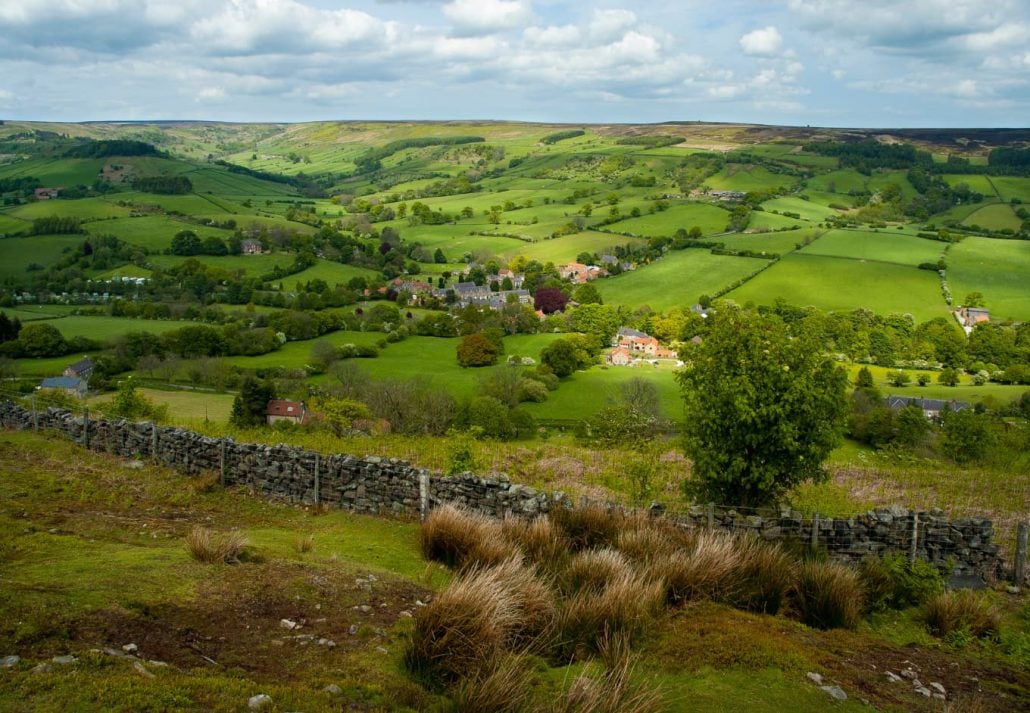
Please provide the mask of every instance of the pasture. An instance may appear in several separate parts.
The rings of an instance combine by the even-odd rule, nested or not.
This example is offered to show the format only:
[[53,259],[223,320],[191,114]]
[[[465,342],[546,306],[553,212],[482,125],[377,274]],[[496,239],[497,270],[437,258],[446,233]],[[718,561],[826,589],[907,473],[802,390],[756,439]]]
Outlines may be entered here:
[[1030,320],[1030,241],[1006,240],[976,237],[970,237],[952,246],[948,256],[948,280],[957,305],[969,292],[980,292],[984,295],[986,304],[995,319]]
[[1002,200],[1006,202],[1016,199],[1026,204],[1030,204],[1030,178],[1024,177],[1000,176],[990,178]]
[[665,210],[635,218],[625,219],[607,227],[612,230],[648,237],[672,236],[680,229],[687,231],[694,227],[699,227],[705,236],[725,231],[730,218],[729,210],[707,203],[683,203],[674,205]]
[[768,212],[774,211],[798,213],[803,221],[819,222],[829,217],[839,215],[838,211],[808,200],[794,196],[785,196],[762,202],[762,208]]
[[660,259],[624,274],[594,282],[606,303],[632,307],[647,305],[656,310],[664,310],[674,307],[688,307],[696,303],[702,294],[711,295],[740,279],[745,279],[767,264],[764,259],[712,255],[707,249],[686,249],[668,253]]
[[790,187],[798,181],[795,177],[781,174],[775,174],[761,166],[734,163],[728,165],[717,173],[705,179],[705,184],[714,190],[726,190],[750,192],[771,190]]
[[0,212],[0,236],[8,236],[26,232],[30,230],[32,226],[30,222],[25,220],[14,217],[7,212]]
[[159,334],[195,324],[190,322],[163,320],[134,319],[103,316],[81,315],[67,315],[49,321],[48,323],[58,329],[66,339],[81,337],[106,342],[130,332],[148,332]]
[[0,165],[0,178],[31,176],[40,180],[46,187],[68,187],[92,184],[97,178],[105,162],[101,159],[44,158],[46,159],[32,159],[4,165]]
[[[277,266],[288,267],[293,261],[293,256],[289,254],[274,254],[221,256],[209,256],[201,255],[188,257],[169,255],[156,255],[149,258],[150,264],[156,268],[167,269],[176,266],[189,259],[196,260],[212,268],[224,270],[231,272],[240,271],[250,276],[259,276],[269,272]],[[289,275],[283,281],[285,285]]]
[[935,263],[943,255],[946,243],[906,235],[898,231],[885,230],[881,232],[850,230],[830,230],[800,251],[806,254],[854,259],[862,261],[895,263],[903,265],[916,266],[922,263]]
[[80,249],[87,237],[83,235],[42,235],[38,236],[5,238],[0,239],[0,278],[25,278],[28,266],[48,266],[58,261],[68,252]]
[[35,219],[50,216],[79,218],[83,221],[92,221],[112,218],[127,217],[130,213],[129,208],[117,204],[103,198],[87,198],[68,200],[59,198],[50,200],[31,202],[17,207],[8,211],[11,216],[30,222]]
[[551,262],[557,265],[574,261],[581,252],[597,253],[599,255],[610,253],[614,247],[642,241],[641,239],[622,235],[588,231],[579,233],[533,243],[523,243],[506,251],[503,256],[509,258],[521,255],[544,264]]
[[112,235],[124,241],[147,249],[152,252],[160,252],[169,248],[175,234],[184,230],[191,230],[202,239],[212,235],[224,239],[232,235],[232,231],[204,226],[171,216],[163,215],[145,215],[147,216],[128,217],[89,223],[84,226],[92,235]]
[[339,284],[345,284],[355,277],[363,277],[369,279],[380,277],[380,273],[369,269],[330,261],[322,259],[318,259],[315,265],[300,272],[283,278],[284,285],[289,286],[314,280],[324,280],[331,288]]
[[1023,221],[1016,214],[1013,206],[1006,204],[994,204],[981,207],[968,215],[961,223],[966,226],[977,226],[992,231],[1009,230],[1018,231]]
[[[138,393],[154,403],[168,407],[169,420],[177,424],[188,426],[205,422],[228,424],[234,398],[234,394],[160,389],[142,387],[137,389]],[[103,406],[114,398],[113,392],[88,399],[87,403],[91,406]]]
[[792,253],[725,296],[741,304],[771,305],[777,298],[801,306],[811,305],[826,311],[848,311],[860,308],[867,308],[879,314],[909,313],[918,321],[925,321],[938,316],[947,316],[948,310],[941,294],[938,274],[932,272],[885,262],[869,262],[801,253]]

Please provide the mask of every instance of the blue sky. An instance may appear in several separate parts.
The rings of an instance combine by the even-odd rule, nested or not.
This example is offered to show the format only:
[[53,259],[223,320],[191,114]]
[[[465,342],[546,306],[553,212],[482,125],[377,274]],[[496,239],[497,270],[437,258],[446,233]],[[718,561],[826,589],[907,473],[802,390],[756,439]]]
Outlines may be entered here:
[[1030,3],[1025,0],[752,0],[627,2],[543,0],[57,0],[39,3],[2,0],[0,7],[0,118],[62,121],[172,118],[241,121],[298,121],[332,119],[501,119],[578,123],[689,121],[693,120],[860,127],[1026,127],[1030,111]]

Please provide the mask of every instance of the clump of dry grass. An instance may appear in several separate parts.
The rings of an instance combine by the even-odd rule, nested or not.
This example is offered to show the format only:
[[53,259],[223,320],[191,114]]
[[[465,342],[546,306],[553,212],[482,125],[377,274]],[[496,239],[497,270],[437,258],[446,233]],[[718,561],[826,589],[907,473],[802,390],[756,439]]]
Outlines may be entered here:
[[631,560],[643,564],[648,564],[688,546],[693,541],[689,534],[668,521],[639,515],[626,517],[617,539],[617,549]]
[[612,578],[600,592],[590,587],[585,587],[568,598],[559,618],[559,655],[563,661],[600,651],[601,642],[610,637],[623,636],[629,642],[637,641],[661,609],[664,593],[662,581],[651,581],[628,569]]
[[565,695],[558,699],[552,709],[556,713],[654,713],[664,709],[657,689],[633,682],[634,663],[625,636],[607,636],[600,642],[601,654],[606,664],[606,673],[600,678],[581,676],[574,681]]
[[423,554],[428,559],[437,561],[456,569],[464,569],[475,566],[486,566],[498,564],[508,559],[515,553],[515,549],[503,536],[501,524],[485,516],[448,505],[444,505],[430,512],[422,526],[420,537]]
[[531,680],[532,672],[523,656],[507,654],[496,655],[488,664],[478,669],[470,676],[463,679],[455,688],[452,697],[457,710],[463,713],[517,713],[526,709],[532,696]]
[[241,554],[248,543],[245,537],[237,529],[224,533],[219,533],[200,527],[194,527],[186,537],[186,547],[192,557],[200,562],[211,563],[226,563],[230,564],[239,563]]
[[571,558],[561,576],[561,589],[568,594],[574,594],[580,592],[599,593],[604,591],[610,583],[633,574],[633,570],[623,555],[617,550],[606,548],[597,550],[588,550],[578,553]]
[[302,554],[310,552],[313,550],[314,540],[314,534],[308,534],[297,538],[295,542],[295,548],[297,552]]
[[864,604],[864,588],[856,572],[841,564],[825,562],[806,562],[800,566],[796,585],[793,594],[793,606],[800,620],[809,626],[822,629],[841,628],[854,628],[860,620]]
[[621,516],[600,505],[589,505],[577,508],[556,508],[551,514],[552,521],[560,528],[568,539],[573,551],[577,551],[613,545],[617,540],[620,528]]
[[921,617],[930,632],[936,636],[943,637],[956,632],[965,631],[974,637],[981,638],[997,634],[1001,618],[997,609],[984,595],[968,590],[942,592],[927,600],[923,606]]
[[752,535],[737,538],[736,549],[740,562],[733,576],[733,581],[724,597],[727,602],[740,609],[773,615],[778,612],[796,583],[798,570],[797,563],[780,545],[765,542]]
[[548,582],[540,578],[534,570],[523,565],[521,558],[515,557],[492,569],[491,573],[512,598],[513,604],[517,610],[517,621],[509,633],[506,643],[507,647],[514,651],[532,650],[539,653],[545,652],[554,637],[557,614],[554,591]]
[[408,669],[432,688],[442,688],[463,678],[473,676],[488,662],[503,649],[518,622],[519,610],[514,596],[494,570],[477,569],[455,579],[426,606],[421,609],[416,617],[411,642],[405,654],[405,663]]
[[674,552],[670,555],[655,560],[649,570],[653,579],[664,581],[666,601],[673,605],[703,599],[716,599],[727,590],[740,562],[740,557],[733,537],[719,532],[704,531],[697,534],[689,550]]
[[527,560],[550,571],[555,571],[563,565],[569,555],[569,544],[559,528],[555,527],[547,516],[542,516],[531,519],[509,516],[502,523],[502,531],[505,538],[519,549]]

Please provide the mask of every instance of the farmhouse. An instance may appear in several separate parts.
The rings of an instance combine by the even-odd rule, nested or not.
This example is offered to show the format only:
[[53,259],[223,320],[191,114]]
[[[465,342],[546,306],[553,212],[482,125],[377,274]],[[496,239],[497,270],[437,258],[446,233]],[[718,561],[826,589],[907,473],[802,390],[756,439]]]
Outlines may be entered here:
[[[661,345],[658,339],[640,331],[624,327],[618,330],[612,341],[613,349],[606,357],[606,362],[615,365],[629,364],[636,357],[655,359],[677,359],[678,355],[675,351]],[[620,353],[625,352],[628,358],[624,360]]]
[[990,312],[987,308],[968,307],[962,306],[954,314],[959,323],[968,335],[977,324],[990,322]]
[[84,356],[82,359],[66,367],[62,373],[64,377],[77,378],[84,380],[88,380],[92,374],[94,369],[94,364],[88,356]]
[[569,280],[577,284],[582,284],[604,276],[608,276],[608,272],[603,268],[595,265],[585,265],[581,263],[574,262],[558,267],[560,279]]
[[928,420],[937,420],[945,409],[956,412],[965,410],[972,407],[969,403],[953,400],[949,401],[937,399],[931,399],[915,397],[895,396],[887,396],[886,402],[889,408],[895,411],[899,411],[909,405],[913,405],[921,409]]
[[42,187],[34,189],[34,197],[40,201],[52,199],[58,197],[60,190],[59,188],[51,188]]
[[85,380],[77,377],[62,376],[60,377],[51,377],[43,379],[38,389],[48,391],[63,392],[68,395],[78,398],[82,397],[86,394],[87,388],[87,384]]
[[618,366],[626,366],[631,364],[633,360],[633,356],[630,350],[622,346],[617,346],[604,356],[607,364]]
[[742,200],[747,196],[746,192],[736,191],[711,191],[708,195],[721,201],[737,201]]
[[263,248],[262,244],[259,240],[247,238],[241,242],[241,250],[243,255],[252,255],[256,254],[259,255],[263,253]]
[[265,414],[266,418],[266,423],[270,425],[280,421],[286,421],[302,425],[308,422],[308,413],[305,404],[299,401],[275,400],[270,400],[267,405]]

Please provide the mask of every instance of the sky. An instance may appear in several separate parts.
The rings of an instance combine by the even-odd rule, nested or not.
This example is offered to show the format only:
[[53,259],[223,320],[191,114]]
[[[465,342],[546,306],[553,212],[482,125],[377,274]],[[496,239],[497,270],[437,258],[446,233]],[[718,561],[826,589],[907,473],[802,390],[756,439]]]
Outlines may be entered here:
[[669,121],[714,121],[843,127],[1027,127],[1030,114],[1030,0],[651,0],[647,2],[543,0],[219,0],[0,0],[0,118],[57,121],[180,119],[254,121],[501,119],[561,123],[647,123]]

